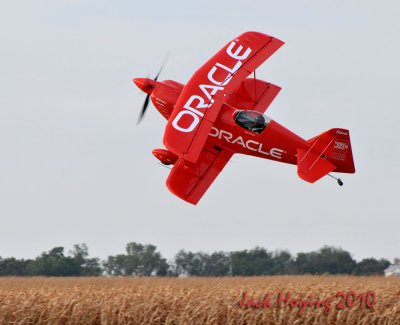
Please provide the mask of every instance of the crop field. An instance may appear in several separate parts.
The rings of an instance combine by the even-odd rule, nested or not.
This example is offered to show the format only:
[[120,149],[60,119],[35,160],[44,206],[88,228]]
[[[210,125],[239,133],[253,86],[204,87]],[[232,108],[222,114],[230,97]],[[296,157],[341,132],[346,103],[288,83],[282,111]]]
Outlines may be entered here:
[[0,278],[0,324],[391,324],[396,325],[400,324],[400,278],[333,276],[275,276],[271,277],[176,278],[139,277],[119,278]]

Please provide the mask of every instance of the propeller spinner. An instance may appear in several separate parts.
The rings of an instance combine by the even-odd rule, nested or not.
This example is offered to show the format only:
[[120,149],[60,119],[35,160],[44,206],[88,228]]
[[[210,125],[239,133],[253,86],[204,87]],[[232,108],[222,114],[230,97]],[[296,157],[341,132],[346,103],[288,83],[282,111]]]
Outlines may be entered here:
[[149,104],[150,96],[157,83],[158,78],[164,66],[165,62],[164,60],[164,62],[154,79],[144,78],[137,78],[133,79],[134,83],[138,86],[137,87],[147,94],[137,123],[138,124],[140,123],[144,116],[146,111]]

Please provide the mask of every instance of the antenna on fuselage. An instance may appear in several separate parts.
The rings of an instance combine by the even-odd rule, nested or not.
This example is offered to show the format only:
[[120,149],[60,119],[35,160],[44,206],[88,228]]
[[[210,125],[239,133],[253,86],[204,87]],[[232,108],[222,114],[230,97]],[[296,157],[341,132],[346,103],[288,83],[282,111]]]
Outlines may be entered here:
[[343,186],[344,183],[343,182],[340,178],[336,178],[336,177],[328,173],[328,177],[329,176],[335,179],[337,182],[339,186]]

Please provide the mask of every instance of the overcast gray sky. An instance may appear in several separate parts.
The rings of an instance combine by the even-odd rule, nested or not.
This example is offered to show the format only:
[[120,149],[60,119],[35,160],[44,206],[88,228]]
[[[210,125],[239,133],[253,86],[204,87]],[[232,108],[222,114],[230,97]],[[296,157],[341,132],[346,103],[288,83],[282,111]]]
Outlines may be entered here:
[[[180,249],[209,251],[248,249],[258,245],[270,250],[287,249],[293,253],[315,250],[326,244],[341,247],[351,252],[356,259],[373,256],[389,258],[400,257],[399,161],[400,89],[400,3],[396,1],[219,1],[58,1],[0,1],[0,256],[33,257],[55,246],[70,248],[76,243],[87,242],[92,256],[104,257],[123,252],[126,242],[154,243],[168,259]],[[155,76],[168,51],[169,59],[160,79],[172,79],[185,83],[194,71],[231,39],[247,30],[256,30],[276,37],[287,43],[257,71],[257,77],[280,85],[283,89],[268,110],[268,115],[304,138],[308,139],[332,127],[350,128],[356,171],[354,175],[341,175],[345,185],[341,188],[328,176],[312,185],[298,179],[295,166],[244,156],[235,156],[197,206],[190,205],[170,194],[165,185],[169,170],[158,165],[151,152],[155,148],[161,148],[165,122],[152,105],[141,126],[135,126],[144,97],[130,80],[135,77]]]

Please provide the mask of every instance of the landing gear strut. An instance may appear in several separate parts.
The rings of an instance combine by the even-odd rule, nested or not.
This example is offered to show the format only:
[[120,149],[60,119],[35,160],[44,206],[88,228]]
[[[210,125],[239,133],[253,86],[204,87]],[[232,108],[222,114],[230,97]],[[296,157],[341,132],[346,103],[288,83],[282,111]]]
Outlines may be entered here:
[[343,182],[340,178],[337,178],[330,174],[327,175],[335,179],[337,182],[339,186],[343,186],[344,183]]

